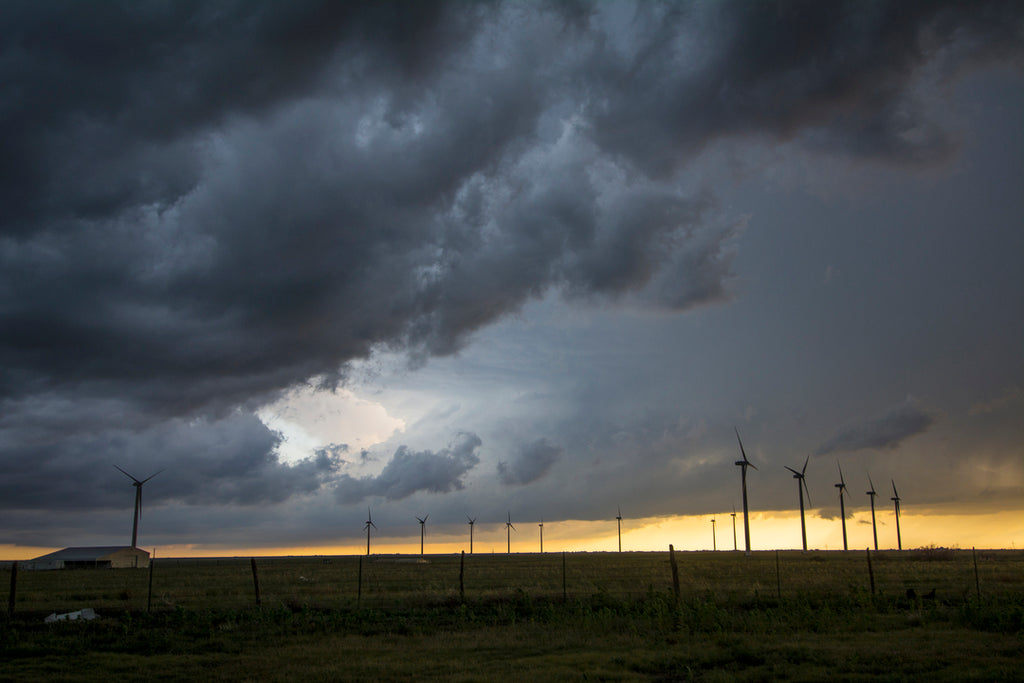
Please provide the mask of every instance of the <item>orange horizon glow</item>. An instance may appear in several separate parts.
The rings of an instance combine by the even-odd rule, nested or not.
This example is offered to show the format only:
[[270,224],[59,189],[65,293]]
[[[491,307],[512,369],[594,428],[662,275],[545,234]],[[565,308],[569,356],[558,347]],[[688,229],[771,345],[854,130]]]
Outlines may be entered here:
[[[1024,509],[966,515],[942,508],[919,514],[901,511],[900,523],[903,550],[931,546],[958,548],[1015,549],[1024,546]],[[734,549],[731,513],[634,519],[622,519],[622,551],[660,551],[672,544],[679,551],[712,551],[712,516],[717,520],[716,545],[721,552]],[[171,544],[158,547],[139,545],[159,557],[245,557],[335,555],[366,555],[365,537],[347,543],[280,547],[255,547],[195,544]],[[616,552],[618,547],[615,519],[608,521],[549,521],[544,524],[544,552]],[[801,549],[799,511],[753,512],[750,516],[752,551]],[[811,511],[806,514],[808,550],[841,550],[843,546],[840,519],[822,519]],[[468,525],[459,533],[432,530],[428,523],[424,555],[470,552]],[[406,536],[371,536],[371,554],[419,555],[420,545],[419,529],[410,525]],[[472,550],[478,554],[507,552],[505,523],[476,523]],[[856,510],[847,521],[848,546],[852,551],[873,548],[870,510]],[[540,538],[537,522],[517,522],[511,537],[512,553],[539,552]],[[879,550],[897,549],[895,521],[891,510],[876,510]],[[23,561],[61,549],[53,547],[1,544],[0,559]],[[736,514],[736,548],[744,550],[742,511]]]

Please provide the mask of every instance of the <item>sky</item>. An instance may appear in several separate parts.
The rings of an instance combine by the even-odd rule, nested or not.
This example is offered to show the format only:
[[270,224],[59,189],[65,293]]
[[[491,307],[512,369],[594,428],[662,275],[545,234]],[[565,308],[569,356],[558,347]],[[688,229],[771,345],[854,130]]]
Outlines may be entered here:
[[138,544],[174,555],[362,552],[369,510],[379,552],[417,552],[421,516],[432,548],[452,553],[466,545],[469,516],[483,548],[500,550],[511,518],[518,550],[532,549],[543,519],[547,549],[613,550],[621,509],[624,549],[712,547],[710,517],[717,516],[717,547],[731,547],[731,511],[741,509],[738,434],[755,469],[747,473],[754,548],[799,548],[797,483],[784,467],[806,468],[809,544],[821,548],[841,545],[838,484],[842,466],[852,545],[869,546],[871,483],[877,491],[880,545],[894,546],[893,484],[901,497],[904,546],[1015,547],[1024,542],[1024,10],[1020,2],[698,2],[264,3],[7,3],[0,19],[0,394],[0,553],[15,560],[64,546],[128,544],[135,489],[115,465],[146,482]]

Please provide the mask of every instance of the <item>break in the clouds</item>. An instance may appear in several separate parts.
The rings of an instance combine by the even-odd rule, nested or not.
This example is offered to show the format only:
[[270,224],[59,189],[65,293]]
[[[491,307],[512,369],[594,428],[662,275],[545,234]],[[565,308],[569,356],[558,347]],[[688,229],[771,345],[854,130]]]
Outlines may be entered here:
[[563,453],[564,449],[542,438],[531,443],[522,445],[511,461],[500,460],[497,466],[497,471],[502,482],[509,485],[522,485],[531,483],[544,476]]
[[379,496],[389,500],[401,500],[421,491],[432,493],[445,493],[462,489],[464,476],[481,461],[477,452],[483,443],[476,434],[464,433],[459,435],[449,447],[436,452],[428,451],[415,451],[403,445],[398,448],[379,474],[356,478],[346,474],[341,475],[334,484],[336,497],[343,503],[358,503],[372,496]]
[[908,399],[906,402],[881,414],[847,426],[821,444],[815,452],[816,457],[832,453],[867,449],[892,450],[901,445],[904,441],[929,429],[937,420],[936,412],[922,408],[914,399]]
[[[482,333],[536,305],[556,300],[579,310],[625,311],[646,331],[653,322],[729,309],[766,284],[744,279],[739,267],[753,231],[764,268],[793,292],[805,287],[769,234],[811,219],[779,194],[759,218],[729,184],[750,172],[752,147],[904,174],[947,167],[971,139],[934,108],[963,75],[994,65],[1019,70],[1022,52],[1020,3],[988,2],[451,3],[217,2],[194,5],[6,3],[0,21],[0,204],[0,508],[34,509],[52,493],[73,507],[101,506],[84,488],[116,487],[103,476],[116,461],[139,473],[166,467],[150,500],[196,506],[276,504],[334,490],[341,502],[457,491],[480,458],[494,456],[480,480],[541,485],[566,465],[588,467],[617,457],[669,462],[670,439],[654,433],[627,454],[604,450],[580,418],[598,395],[617,432],[637,433],[636,422],[680,423],[680,415],[656,414],[679,399],[660,379],[671,369],[702,362],[731,339],[760,340],[786,305],[751,316],[750,328],[695,345],[684,360],[647,365],[615,386],[599,385],[584,356],[565,350],[545,395],[564,402],[526,429],[547,436],[519,454],[514,444],[483,457],[461,441],[446,450],[408,440],[378,474],[351,473],[337,444],[378,444],[410,421],[375,406],[377,427],[358,436],[275,430],[255,418],[309,382],[332,389],[348,381],[355,365],[394,352],[416,369],[467,350]],[[840,277],[828,289],[845,298],[829,310],[856,312],[877,280],[864,274],[850,251],[828,254]],[[928,426],[904,414],[887,436],[840,434],[829,449],[880,442],[887,447]],[[445,428],[482,434],[501,417],[455,411],[461,422]],[[689,390],[713,393],[730,364],[708,365]],[[715,416],[696,415],[727,435],[736,411],[719,395]],[[930,292],[906,310],[917,314],[939,297]],[[714,165],[716,151],[735,164],[730,175]],[[883,405],[918,388],[900,386],[887,393]]]

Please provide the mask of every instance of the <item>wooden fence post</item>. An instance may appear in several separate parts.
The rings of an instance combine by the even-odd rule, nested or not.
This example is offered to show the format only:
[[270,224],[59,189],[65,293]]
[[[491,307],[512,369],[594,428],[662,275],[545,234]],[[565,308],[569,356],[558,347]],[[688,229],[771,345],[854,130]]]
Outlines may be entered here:
[[870,548],[867,548],[866,551],[868,570],[869,574],[871,595],[874,596],[875,594],[875,579],[871,559]]
[[562,560],[562,577],[563,599],[563,603],[567,603],[567,589],[566,566],[566,553],[563,549]]
[[363,571],[363,560],[362,556],[359,557],[358,572],[357,602],[357,609],[361,608],[362,581]]
[[460,597],[460,602],[465,602],[464,579],[464,571],[465,551],[462,549],[460,557],[459,587]]
[[976,587],[976,595],[980,601],[980,584],[978,568],[976,551],[974,547],[972,547],[972,554],[974,567],[974,571]]
[[781,602],[781,578],[780,574],[779,553],[778,549],[776,549],[775,552],[776,567],[777,583],[777,597]]
[[680,589],[679,584],[678,569],[675,557],[673,544],[670,544],[669,548],[671,569],[673,584],[673,589],[676,602],[678,602],[680,598]]
[[18,562],[16,561],[12,563],[11,570],[10,588],[8,606],[8,612],[9,616],[13,616],[15,608],[16,590]]
[[148,591],[147,602],[147,613],[151,612],[152,593],[153,581],[153,574],[155,562],[156,550],[155,547],[149,563]]
[[258,607],[261,606],[261,599],[259,581],[258,577],[257,566],[255,558],[251,558],[251,568],[254,582],[255,594],[256,603]]

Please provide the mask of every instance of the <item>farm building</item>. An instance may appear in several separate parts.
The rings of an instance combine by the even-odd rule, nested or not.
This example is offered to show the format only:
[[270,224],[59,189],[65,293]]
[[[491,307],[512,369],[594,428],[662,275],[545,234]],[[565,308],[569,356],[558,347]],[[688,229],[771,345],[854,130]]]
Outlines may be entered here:
[[25,570],[34,570],[97,568],[146,568],[149,564],[149,552],[129,546],[113,546],[111,547],[70,547],[29,560],[23,564]]

